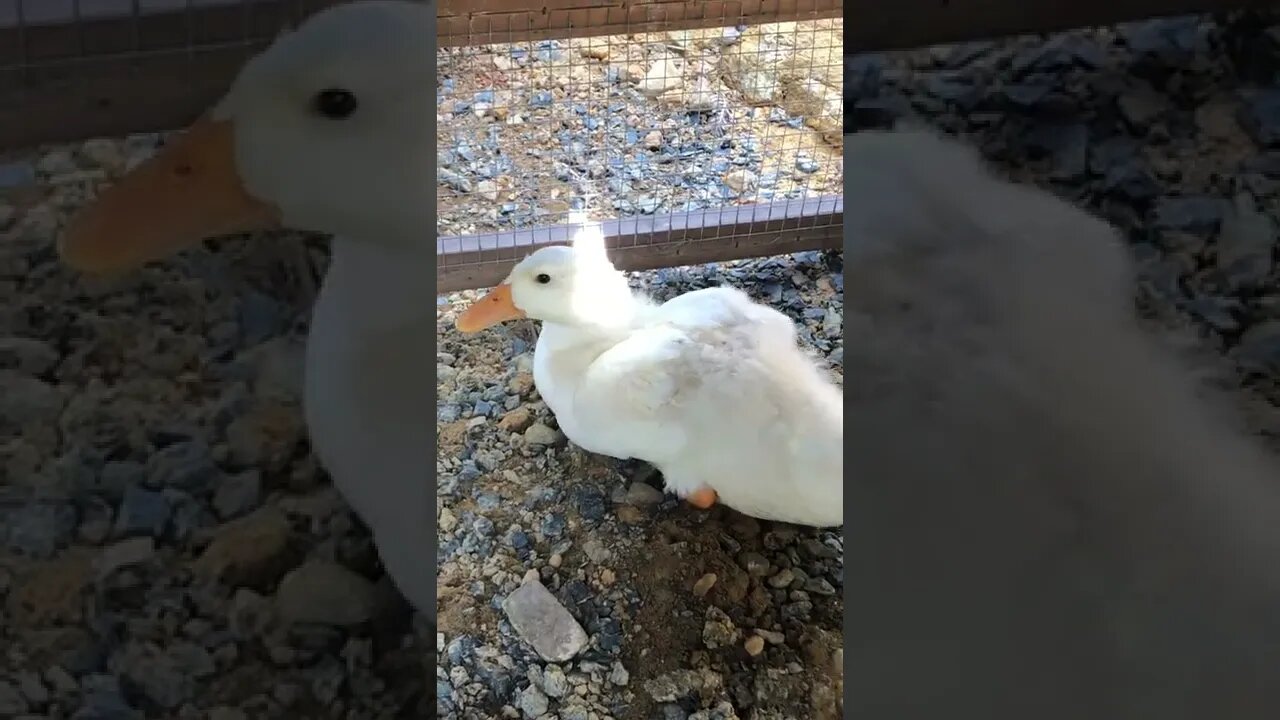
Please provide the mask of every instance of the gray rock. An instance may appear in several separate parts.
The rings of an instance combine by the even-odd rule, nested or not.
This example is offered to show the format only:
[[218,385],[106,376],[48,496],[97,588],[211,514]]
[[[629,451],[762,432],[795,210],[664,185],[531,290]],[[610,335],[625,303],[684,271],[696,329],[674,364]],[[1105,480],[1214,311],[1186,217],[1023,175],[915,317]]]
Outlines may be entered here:
[[1138,160],[1134,159],[1121,162],[1107,169],[1100,187],[1106,192],[1135,203],[1145,203],[1157,196],[1161,189],[1159,184],[1148,170]]
[[182,672],[162,650],[152,645],[134,641],[126,645],[113,661],[125,678],[151,702],[169,711],[174,710],[195,696],[197,688],[194,678]]
[[536,578],[524,584],[508,596],[503,603],[503,609],[516,632],[524,640],[545,660],[552,662],[564,662],[576,656],[587,644],[588,636],[581,626],[556,598]]
[[144,714],[130,706],[117,688],[114,692],[104,691],[89,692],[84,695],[80,706],[69,720],[144,720]]
[[20,337],[0,337],[0,369],[13,370],[31,376],[44,375],[56,365],[60,357],[58,351],[49,343],[39,339]]
[[194,440],[176,443],[160,449],[149,458],[147,469],[149,485],[162,488],[169,487],[192,491],[204,489],[218,482],[222,474],[214,460],[209,446],[203,441]]
[[256,470],[251,470],[223,479],[218,483],[213,500],[213,507],[221,519],[228,520],[239,517],[258,507],[262,499],[262,487],[261,474]]
[[0,680],[0,717],[13,717],[27,711],[29,703],[16,686],[5,680]]
[[134,484],[125,489],[117,514],[114,533],[117,538],[131,537],[141,535],[162,536],[169,523],[171,512],[171,505],[162,493],[142,489]]
[[288,622],[330,625],[352,625],[366,622],[372,618],[376,603],[375,589],[370,581],[339,564],[322,560],[309,560],[283,577],[276,594],[276,605],[282,619]]
[[537,689],[534,685],[530,685],[520,693],[519,700],[519,707],[526,718],[539,718],[549,710],[549,702],[547,696]]
[[32,186],[36,184],[36,174],[34,166],[29,162],[24,161],[0,162],[0,189],[12,189]]
[[78,519],[74,506],[63,503],[37,502],[28,504],[7,516],[0,515],[0,519],[7,528],[7,544],[11,549],[34,558],[49,558],[61,547],[65,546],[74,535]]
[[95,570],[98,578],[106,578],[119,569],[144,563],[150,560],[155,554],[155,547],[154,540],[149,536],[139,536],[122,540],[104,549],[95,562]]
[[19,691],[32,705],[41,706],[48,702],[50,698],[50,694],[38,674],[32,671],[21,671],[15,674]]
[[767,580],[770,587],[777,588],[785,588],[789,586],[795,578],[794,572],[788,568],[784,568]]
[[1232,356],[1240,367],[1248,372],[1263,375],[1280,375],[1280,320],[1270,320],[1251,327],[1242,335],[1238,344],[1232,351]]
[[1280,90],[1271,89],[1256,93],[1241,107],[1238,118],[1241,125],[1260,146],[1267,147],[1280,145]]
[[167,650],[166,655],[175,668],[184,675],[203,680],[212,676],[217,668],[212,655],[201,645],[188,641],[180,640],[171,644]]
[[1140,89],[1125,93],[1118,98],[1117,103],[1122,116],[1132,129],[1142,132],[1147,130],[1151,124],[1163,115],[1169,109],[1165,96],[1154,92],[1148,86]]
[[642,507],[660,504],[663,500],[664,496],[662,492],[653,486],[643,482],[633,482],[627,489],[624,499],[624,503]]
[[702,673],[692,670],[683,669],[664,674],[645,682],[644,688],[656,702],[674,702],[690,696],[706,688],[714,679],[710,673]]
[[118,503],[123,497],[125,490],[131,485],[143,483],[147,477],[147,468],[139,462],[126,461],[109,461],[104,463],[98,476],[98,486],[104,497],[114,503]]
[[1269,216],[1258,211],[1254,199],[1248,193],[1240,193],[1234,199],[1233,208],[1224,216],[1217,242],[1217,264],[1231,289],[1236,290],[1257,287],[1265,283],[1271,273],[1276,235],[1276,226]]
[[525,441],[532,445],[552,445],[558,442],[562,437],[560,432],[542,423],[534,423],[525,431],[524,436]]
[[53,424],[61,413],[66,401],[64,395],[54,386],[13,370],[0,370],[0,435],[8,428],[14,431],[19,431],[28,425],[37,425],[44,426]]
[[727,614],[715,606],[709,606],[706,612],[702,635],[703,642],[706,647],[713,650],[736,644],[741,637],[741,632],[734,624]]
[[612,552],[599,540],[593,538],[583,543],[583,551],[593,563],[600,564],[606,563],[612,556]]
[[563,669],[556,665],[549,665],[543,670],[542,683],[542,689],[548,697],[559,698],[564,696],[568,692],[569,688],[567,677]]
[[1029,156],[1034,158],[1049,157],[1053,169],[1051,174],[1055,179],[1069,181],[1076,180],[1084,176],[1088,164],[1089,136],[1087,127],[1080,123],[1061,123],[1047,122],[1035,125],[1026,134],[1022,141]]
[[1204,196],[1185,196],[1181,197],[1163,197],[1158,200],[1154,209],[1154,224],[1157,228],[1209,233],[1217,230],[1227,209],[1227,203],[1220,198]]
[[254,638],[266,632],[274,619],[275,609],[270,601],[249,588],[241,587],[233,595],[228,613],[228,623],[233,633],[244,639]]

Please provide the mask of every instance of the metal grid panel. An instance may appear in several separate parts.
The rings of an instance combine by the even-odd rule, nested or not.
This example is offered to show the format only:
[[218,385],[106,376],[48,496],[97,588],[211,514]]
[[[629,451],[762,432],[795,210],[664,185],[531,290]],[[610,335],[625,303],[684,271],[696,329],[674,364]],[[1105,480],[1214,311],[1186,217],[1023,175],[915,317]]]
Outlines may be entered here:
[[[441,8],[438,107],[438,278],[440,291],[492,285],[536,246],[569,240],[568,216],[578,210],[602,222],[616,264],[629,270],[840,246],[842,224],[842,24],[839,4],[822,0],[786,2],[653,2],[601,8],[585,0],[553,0],[544,11],[511,11],[512,1],[445,2]],[[450,14],[465,5],[469,15]]]

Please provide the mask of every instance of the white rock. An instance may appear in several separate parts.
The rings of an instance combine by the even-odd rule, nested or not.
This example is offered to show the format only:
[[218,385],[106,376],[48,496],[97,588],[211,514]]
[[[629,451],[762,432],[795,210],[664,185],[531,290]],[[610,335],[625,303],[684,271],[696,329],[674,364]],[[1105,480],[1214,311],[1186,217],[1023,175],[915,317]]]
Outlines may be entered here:
[[758,176],[752,171],[745,169],[737,169],[727,172],[723,179],[724,183],[732,190],[740,195],[754,190],[758,185]]
[[521,586],[507,597],[503,604],[503,609],[516,632],[526,642],[545,660],[552,662],[564,662],[576,656],[587,644],[588,636],[580,625],[541,582],[533,581]]

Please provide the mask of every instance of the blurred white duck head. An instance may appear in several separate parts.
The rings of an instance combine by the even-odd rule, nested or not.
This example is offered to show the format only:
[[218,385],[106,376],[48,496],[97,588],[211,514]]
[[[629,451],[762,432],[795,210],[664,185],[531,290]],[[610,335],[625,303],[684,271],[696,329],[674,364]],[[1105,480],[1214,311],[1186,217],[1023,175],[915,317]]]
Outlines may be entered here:
[[432,133],[433,103],[428,4],[387,0],[371,0],[334,7],[314,15],[294,31],[283,33],[270,47],[246,63],[221,101],[194,125],[116,183],[72,221],[59,245],[66,262],[88,271],[124,270],[161,258],[210,237],[275,227],[330,233],[354,241],[394,245],[424,242],[429,214],[427,159],[435,146]]
[[502,283],[466,309],[456,320],[456,327],[463,332],[475,332],[509,320],[526,318],[578,328],[608,328],[622,326],[631,321],[640,303],[629,287],[625,275],[614,267],[607,256],[603,232],[598,223],[577,219],[581,226],[576,232],[571,245],[544,247],[532,253],[516,265]]

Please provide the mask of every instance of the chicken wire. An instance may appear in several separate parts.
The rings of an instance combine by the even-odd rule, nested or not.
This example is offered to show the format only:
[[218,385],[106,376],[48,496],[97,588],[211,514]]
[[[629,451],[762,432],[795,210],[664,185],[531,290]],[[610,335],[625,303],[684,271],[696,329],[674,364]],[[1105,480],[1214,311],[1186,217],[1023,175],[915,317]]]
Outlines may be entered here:
[[657,2],[602,8],[568,7],[543,11],[502,10],[513,1],[442,3],[439,23],[437,145],[438,283],[441,291],[492,285],[535,247],[571,239],[570,215],[579,212],[602,222],[612,257],[621,268],[640,269],[839,247],[842,228],[843,23],[840,4],[813,0],[771,4]]

